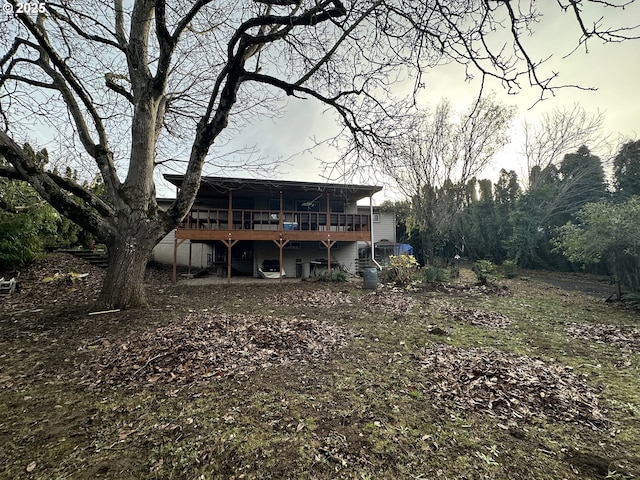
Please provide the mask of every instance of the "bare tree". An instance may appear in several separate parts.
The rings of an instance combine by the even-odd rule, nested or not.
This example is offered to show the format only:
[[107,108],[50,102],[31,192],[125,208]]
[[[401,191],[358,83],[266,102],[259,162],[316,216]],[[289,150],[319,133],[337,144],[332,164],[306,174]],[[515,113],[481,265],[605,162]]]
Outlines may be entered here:
[[[59,211],[106,241],[111,259],[99,301],[103,306],[124,308],[144,304],[143,277],[146,260],[154,245],[188,213],[199,187],[202,171],[210,151],[249,116],[269,114],[285,94],[307,98],[326,104],[354,141],[356,152],[385,143],[383,124],[405,108],[394,97],[390,81],[401,67],[416,79],[416,89],[420,87],[422,72],[441,63],[461,62],[471,72],[500,80],[509,89],[519,88],[522,79],[540,88],[542,96],[552,88],[554,75],[542,75],[539,62],[528,54],[522,33],[540,18],[532,2],[442,1],[374,0],[196,0],[190,3],[165,0],[85,0],[52,0],[37,5],[37,12],[14,0],[6,0],[15,10],[0,25],[0,152],[12,166],[0,171],[5,176],[26,180]],[[104,184],[105,194],[100,196],[33,164],[21,147],[42,125],[59,130],[59,135],[76,158],[93,162]],[[165,212],[156,204],[154,174],[158,163],[170,159],[169,150],[185,152],[184,180],[173,205]],[[606,41],[632,37],[633,31],[598,26],[582,30],[582,39],[598,37]],[[488,38],[498,29],[512,38],[506,45]],[[582,2],[570,0],[576,20],[582,25]]]
[[530,188],[535,188],[531,180],[544,181],[539,175],[532,175],[532,171],[547,172],[552,165],[558,165],[565,155],[575,152],[580,147],[587,144],[596,149],[604,144],[605,140],[601,131],[605,117],[600,112],[590,115],[576,103],[571,109],[563,108],[554,109],[551,113],[545,113],[538,125],[533,125],[527,121],[523,122],[524,140],[524,149],[523,153],[526,160],[526,177]]
[[414,211],[413,222],[421,233],[427,262],[434,256],[434,249],[439,237],[446,233],[454,216],[464,204],[468,185],[472,180],[475,187],[475,176],[486,168],[496,153],[509,142],[506,134],[516,109],[496,103],[492,97],[481,99],[470,107],[468,112],[455,119],[450,102],[446,100],[440,103],[433,112],[423,112],[415,117],[403,136],[398,138],[393,146],[385,150],[378,161],[385,175],[392,179],[402,193],[413,201]]

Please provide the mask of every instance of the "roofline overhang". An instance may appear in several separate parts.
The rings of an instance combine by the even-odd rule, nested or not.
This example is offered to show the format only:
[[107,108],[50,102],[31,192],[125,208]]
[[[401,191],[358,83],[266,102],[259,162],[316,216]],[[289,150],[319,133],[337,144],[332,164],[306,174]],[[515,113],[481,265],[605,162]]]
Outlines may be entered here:
[[[325,193],[334,193],[339,192],[340,195],[356,196],[359,198],[370,196],[382,190],[383,186],[376,186],[353,184],[343,184],[323,182],[306,182],[286,180],[260,179],[208,176],[201,177],[201,187],[207,187],[219,193],[226,193],[239,190],[246,191],[250,190],[255,191],[299,191]],[[177,174],[164,174],[164,178],[179,189],[185,176]]]

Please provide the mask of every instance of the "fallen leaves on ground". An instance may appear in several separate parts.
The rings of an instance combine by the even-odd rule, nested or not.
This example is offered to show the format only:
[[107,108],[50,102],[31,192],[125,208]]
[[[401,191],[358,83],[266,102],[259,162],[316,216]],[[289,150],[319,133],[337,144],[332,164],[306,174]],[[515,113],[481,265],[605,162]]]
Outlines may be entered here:
[[602,324],[588,324],[570,323],[565,327],[564,331],[572,337],[603,344],[610,345],[636,353],[640,353],[640,328],[629,326],[621,326]]
[[491,413],[501,418],[524,419],[535,417],[550,417],[558,420],[582,422],[593,424],[602,423],[604,416],[595,394],[569,367],[546,363],[538,359],[489,349],[474,348],[466,349],[443,345],[438,345],[427,351],[421,361],[422,367],[430,371],[434,381],[424,391],[433,397],[433,402],[448,401],[465,410],[478,410]]
[[92,345],[88,345],[83,349],[97,352],[81,370],[81,384],[96,385],[104,381],[107,385],[136,387],[145,384],[167,383],[185,384],[217,377],[241,374],[278,364],[317,361],[346,343],[349,335],[347,330],[321,321],[305,319],[240,314],[234,315],[203,312],[189,314],[184,320],[132,337],[124,343],[110,344],[107,340],[99,339]]
[[360,301],[364,307],[370,310],[383,310],[394,313],[408,313],[417,303],[415,299],[397,290],[392,290],[390,291],[379,291],[364,295],[360,299]]
[[[85,305],[95,301],[101,290],[106,271],[105,269],[91,264],[86,260],[67,253],[56,252],[47,255],[19,272],[17,279],[20,291],[13,294],[0,296],[0,304],[4,310],[19,313],[35,309],[45,309],[49,306],[61,304],[66,308],[72,305]],[[146,268],[145,277],[145,285],[150,286],[159,286],[167,284],[171,278],[169,269]]]
[[506,328],[511,324],[511,320],[506,316],[497,312],[487,311],[475,308],[470,308],[446,304],[440,307],[440,312],[457,322],[461,322],[492,329],[502,329]]
[[354,303],[354,298],[347,292],[337,292],[325,289],[313,290],[305,290],[297,288],[292,290],[278,292],[265,298],[262,303],[266,305],[281,306],[306,306],[312,308],[329,308],[341,305],[350,305]]
[[[53,253],[34,263],[19,273],[17,279],[20,289],[19,293],[9,295],[0,298],[6,311],[20,311],[31,308],[42,308],[48,305],[56,304],[60,300],[64,305],[85,303],[95,300],[101,289],[105,273],[103,268],[91,265],[88,261],[66,253]],[[78,276],[88,274],[82,278]]]
[[463,295],[469,297],[500,296],[505,296],[512,295],[507,285],[476,285],[461,283],[454,283],[446,284],[434,283],[424,285],[426,289],[436,291],[440,293],[455,296]]
[[304,306],[314,308],[331,308],[344,305],[349,306],[353,305],[370,310],[382,310],[397,313],[405,313],[411,310],[416,303],[412,297],[399,290],[382,290],[369,293],[359,296],[353,296],[349,293],[326,290],[310,290],[296,289],[291,291],[281,292],[270,296],[263,302],[270,305],[291,306]]

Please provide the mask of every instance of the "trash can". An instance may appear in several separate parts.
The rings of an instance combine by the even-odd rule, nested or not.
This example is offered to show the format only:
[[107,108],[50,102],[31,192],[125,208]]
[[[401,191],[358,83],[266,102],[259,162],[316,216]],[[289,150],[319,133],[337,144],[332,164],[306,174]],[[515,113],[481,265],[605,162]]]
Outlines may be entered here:
[[378,278],[377,271],[376,267],[366,267],[363,271],[363,277],[364,281],[363,286],[364,289],[373,289],[373,290],[377,289]]
[[301,269],[303,279],[308,279],[310,276],[310,262],[303,262],[302,265],[302,271]]

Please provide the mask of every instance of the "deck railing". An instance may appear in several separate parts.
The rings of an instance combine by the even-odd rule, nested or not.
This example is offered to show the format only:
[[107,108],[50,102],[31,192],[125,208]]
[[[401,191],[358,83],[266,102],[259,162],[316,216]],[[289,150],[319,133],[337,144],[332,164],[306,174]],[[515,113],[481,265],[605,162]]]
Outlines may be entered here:
[[280,212],[271,210],[235,209],[230,211],[226,209],[210,209],[201,208],[191,210],[178,228],[197,229],[236,230],[271,230],[280,231],[285,230],[330,231],[370,231],[370,215],[328,212],[291,211],[283,211],[281,216]]

